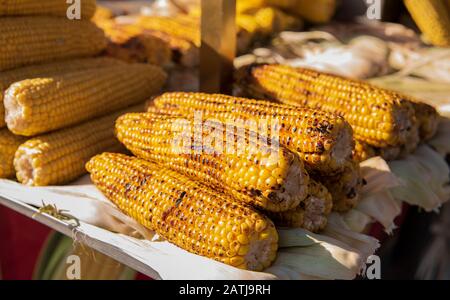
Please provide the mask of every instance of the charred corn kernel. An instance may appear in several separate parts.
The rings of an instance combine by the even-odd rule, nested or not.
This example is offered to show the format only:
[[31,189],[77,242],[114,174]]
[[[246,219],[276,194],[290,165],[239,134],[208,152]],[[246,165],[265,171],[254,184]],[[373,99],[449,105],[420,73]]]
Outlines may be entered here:
[[376,147],[401,146],[413,135],[418,134],[415,130],[416,120],[411,102],[401,95],[397,93],[375,87],[365,82],[348,79],[308,69],[298,68],[282,65],[254,65],[249,67],[241,69],[238,74],[238,83],[247,94],[257,98],[277,100],[287,104],[318,109],[343,116],[352,126],[356,139]]
[[93,156],[106,151],[123,151],[124,149],[116,139],[114,133],[114,123],[119,116],[125,113],[135,111],[139,111],[143,109],[143,105],[130,108],[124,111],[116,112],[107,116],[83,123],[79,125],[36,137],[27,141],[20,146],[15,154],[14,163],[17,179],[23,184],[34,186],[43,186],[63,184],[75,180],[86,172],[85,165]]
[[359,163],[355,162],[352,162],[347,165],[343,171],[335,175],[325,176],[320,176],[311,175],[316,181],[320,181],[328,190],[332,196],[333,204],[333,211],[345,212],[353,208],[357,205],[360,198],[360,191],[364,183],[360,170]]
[[[258,212],[246,206],[240,204],[226,194],[219,193],[197,181],[156,164],[139,159],[118,154],[105,153],[95,157],[87,164],[87,168],[95,185],[114,203],[128,215],[136,219],[139,223],[156,232],[164,238],[187,251],[230,264],[234,264],[246,269],[258,271],[262,270],[261,265],[270,265],[276,256],[278,237],[277,232],[272,222]],[[226,243],[222,244],[216,240],[218,227],[223,232],[222,237],[228,233],[225,225],[229,224],[237,228],[246,220],[250,223],[248,231],[239,233],[246,236],[248,241],[248,252],[243,251],[239,254]],[[260,234],[256,229],[256,223],[261,221],[267,224],[266,229],[267,237],[261,241]],[[197,228],[193,227],[195,223],[202,224]]]
[[27,65],[52,61],[62,59],[91,56],[100,53],[106,46],[106,39],[102,31],[89,21],[74,21],[64,18],[40,17],[22,17],[12,18],[8,17],[6,18],[0,18],[0,45],[4,45],[0,48],[0,71],[11,69]]
[[6,126],[5,120],[3,100],[3,94],[9,86],[15,82],[38,77],[45,77],[61,73],[65,73],[83,70],[102,68],[105,67],[122,64],[119,60],[101,57],[99,58],[90,58],[67,60],[46,64],[34,65],[11,70],[2,72],[0,72],[0,128]]
[[158,67],[144,64],[134,64],[132,65],[122,65],[99,69],[82,71],[49,77],[26,80],[15,83],[6,91],[4,100],[6,112],[6,123],[11,131],[20,135],[30,136],[51,131],[79,123],[90,119],[146,100],[153,94],[159,91],[163,85],[166,78],[164,71]]
[[274,221],[275,225],[283,227],[298,227],[306,229],[313,232],[317,232],[325,228],[327,224],[328,216],[331,212],[333,204],[332,197],[326,187],[317,181],[310,180],[308,188],[309,194],[307,198],[300,205],[293,209],[285,212],[277,213],[268,213],[267,215]]
[[[117,138],[131,151],[137,156],[149,160],[155,161],[186,175],[194,177],[215,187],[235,193],[239,199],[260,208],[272,211],[284,211],[296,206],[307,196],[307,185],[309,177],[297,155],[282,147],[273,146],[268,143],[262,143],[263,137],[259,136],[252,140],[249,132],[242,133],[226,132],[225,128],[219,129],[220,123],[212,123],[208,120],[199,124],[195,119],[179,119],[175,117],[154,113],[127,114],[118,119],[116,123]],[[272,169],[280,169],[276,172],[279,176],[281,184],[272,176]],[[233,145],[234,150],[225,149],[226,145]],[[257,223],[257,229],[265,225]],[[196,138],[197,134],[201,141]]]
[[184,39],[192,43],[197,47],[200,47],[200,24],[198,18],[194,18],[190,16],[184,16],[180,14],[175,16],[168,17],[162,16],[141,16],[137,22],[137,25],[147,30],[162,32],[171,36],[178,38]]
[[450,46],[450,12],[447,8],[443,0],[404,0],[405,5],[416,23],[425,36],[433,45],[446,47]]
[[[71,8],[71,4],[63,0],[38,0],[40,1],[32,0],[4,0],[0,2],[0,16],[16,16],[39,15],[54,16],[67,18],[67,14],[74,12]],[[94,14],[96,7],[96,0],[80,0],[80,17],[84,20],[89,20]]]
[[215,94],[193,93],[181,93],[166,93],[154,99],[154,106],[170,114],[182,115],[185,117],[196,112],[202,112],[204,116],[220,120],[228,124],[255,124],[256,129],[249,125],[253,131],[257,131],[263,135],[279,141],[284,146],[300,156],[308,170],[320,171],[326,173],[342,169],[346,163],[351,157],[353,145],[352,129],[348,123],[342,118],[332,114],[312,109],[295,107],[288,105]]
[[13,162],[15,153],[18,148],[22,143],[26,141],[26,137],[17,136],[12,133],[6,129],[0,129],[0,178],[11,178],[15,175]]

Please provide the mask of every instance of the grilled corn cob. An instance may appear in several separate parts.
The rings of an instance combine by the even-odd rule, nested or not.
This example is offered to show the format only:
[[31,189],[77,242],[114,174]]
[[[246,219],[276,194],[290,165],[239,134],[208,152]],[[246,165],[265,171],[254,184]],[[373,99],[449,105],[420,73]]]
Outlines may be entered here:
[[26,139],[25,137],[17,136],[13,134],[7,129],[0,129],[0,178],[9,178],[14,177],[14,167],[13,165],[14,155],[17,149]]
[[415,116],[417,120],[419,129],[419,135],[421,140],[427,140],[431,138],[436,134],[438,127],[440,118],[439,114],[435,108],[427,104],[415,99],[408,98],[411,102],[415,112]]
[[361,162],[371,158],[372,157],[377,156],[375,148],[363,142],[356,140],[355,143],[355,147],[353,151],[353,159],[357,162]]
[[198,19],[188,16],[184,16],[180,14],[174,17],[156,16],[149,16],[151,17],[143,16],[138,19],[137,25],[147,30],[162,32],[171,36],[178,38],[184,39],[190,42],[196,46],[196,47],[200,47],[201,42],[200,39],[200,24]]
[[89,58],[60,61],[53,63],[29,66],[25,67],[2,72],[0,74],[0,128],[5,127],[6,125],[5,120],[3,100],[3,94],[9,86],[15,82],[38,77],[44,77],[54,75],[60,73],[65,73],[83,70],[94,69],[106,67],[121,64],[121,61],[110,58],[99,57],[101,58]]
[[313,174],[311,175],[314,180],[319,181],[325,186],[332,195],[333,205],[333,211],[345,212],[355,207],[358,203],[361,189],[364,184],[364,180],[361,175],[359,165],[355,160],[347,164],[343,171],[335,175],[324,176]]
[[11,131],[20,135],[30,136],[51,131],[79,123],[104,114],[144,101],[160,90],[166,78],[164,71],[158,67],[144,64],[134,64],[132,65],[115,66],[93,70],[82,71],[49,77],[26,80],[15,83],[6,91],[4,100],[6,112],[6,123]]
[[114,203],[127,214],[148,228],[155,231],[160,235],[176,245],[186,250],[239,268],[260,271],[269,266],[275,260],[277,249],[278,235],[272,222],[261,214],[250,208],[239,204],[232,198],[226,194],[221,194],[200,183],[180,174],[150,162],[118,154],[106,153],[95,157],[87,164],[87,168],[95,185]]
[[[188,115],[201,110],[206,117],[212,117],[227,123],[241,121],[259,124],[264,135],[278,139],[283,146],[298,154],[305,163],[307,169],[326,173],[340,171],[351,157],[353,146],[352,129],[344,119],[335,115],[306,108],[301,109],[287,105],[222,95],[197,93],[166,93],[154,99],[154,104],[157,108],[162,109],[183,115]],[[277,125],[277,130],[272,129],[272,125]]]
[[34,186],[43,186],[63,184],[76,179],[85,173],[85,164],[94,156],[105,151],[123,151],[124,149],[116,139],[114,133],[114,124],[117,118],[124,113],[142,110],[143,106],[137,106],[124,111],[116,112],[110,115],[83,123],[79,125],[36,137],[27,141],[20,146],[15,154],[14,163],[17,179],[23,184]]
[[[116,123],[117,138],[131,151],[137,156],[149,160],[155,161],[186,175],[195,177],[215,187],[239,192],[237,198],[263,209],[271,211],[284,211],[297,206],[307,196],[307,185],[309,177],[302,164],[296,155],[284,148],[271,145],[269,140],[265,145],[261,136],[251,137],[249,132],[240,133],[240,128],[236,129],[237,133],[215,126],[222,124],[201,121],[181,119],[161,114],[151,113],[139,114],[128,114],[118,119]],[[181,141],[189,141],[185,144],[179,145]],[[207,139],[212,138],[214,142],[209,143]],[[222,139],[226,136],[226,144]],[[234,149],[227,148],[231,145]],[[197,136],[201,136],[201,141]]]
[[63,18],[41,17],[23,17],[9,18],[0,18],[0,46],[0,71],[37,63],[41,63],[61,59],[91,56],[99,53],[105,48],[107,43],[102,31],[89,21],[73,21]]
[[405,5],[413,18],[417,25],[431,43],[436,46],[442,46],[446,47],[450,46],[450,14],[443,0],[404,0]]
[[344,117],[352,126],[356,139],[377,147],[400,146],[406,143],[411,136],[418,133],[414,131],[416,121],[411,103],[397,93],[381,89],[360,81],[352,80],[319,72],[312,70],[281,65],[255,65],[240,70],[238,74],[238,83],[246,93],[256,98],[277,100],[287,104],[308,107],[338,114]]
[[[62,0],[38,0],[40,1],[32,0],[2,0],[0,3],[0,16],[13,16],[36,15],[42,15],[62,17],[66,18],[68,12],[73,11],[69,9],[72,4],[69,2]],[[80,17],[84,20],[89,20],[94,14],[96,7],[96,0],[80,0]]]
[[297,207],[289,211],[277,213],[266,213],[274,222],[276,226],[289,227],[301,227],[313,232],[317,232],[325,228],[327,224],[327,218],[331,211],[333,204],[331,195],[328,191],[327,188],[320,183],[313,180],[310,180],[308,189],[309,193],[308,197]]

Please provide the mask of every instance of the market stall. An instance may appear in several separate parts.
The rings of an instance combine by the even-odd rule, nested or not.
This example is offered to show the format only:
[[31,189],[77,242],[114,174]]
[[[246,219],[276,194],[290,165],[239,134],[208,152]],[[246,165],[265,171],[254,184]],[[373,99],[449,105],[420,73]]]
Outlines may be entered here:
[[[0,39],[22,50],[0,49],[0,116],[0,204],[69,237],[51,236],[39,260],[34,277],[44,279],[131,279],[137,271],[154,279],[352,279],[366,275],[366,268],[374,262],[381,238],[375,227],[391,236],[399,224],[394,222],[409,206],[436,213],[450,198],[450,171],[446,158],[450,154],[449,85],[450,8],[445,1],[405,1],[405,24],[417,24],[424,36],[401,24],[368,20],[371,7],[366,6],[366,18],[342,23],[337,1],[231,1],[157,1],[151,4],[129,1],[82,1],[81,21],[66,20],[66,6],[47,0],[48,7],[25,8],[0,6]],[[73,255],[95,267],[83,269],[81,278],[70,278],[66,258]],[[41,41],[32,36],[57,37]],[[426,22],[421,11],[430,14]]]

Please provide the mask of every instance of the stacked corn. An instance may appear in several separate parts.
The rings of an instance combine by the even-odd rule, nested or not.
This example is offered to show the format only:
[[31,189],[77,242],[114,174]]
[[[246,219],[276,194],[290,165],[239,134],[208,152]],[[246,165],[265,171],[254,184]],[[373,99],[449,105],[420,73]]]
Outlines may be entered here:
[[421,141],[431,138],[436,133],[439,115],[433,107],[407,96],[391,91],[378,88],[364,82],[344,78],[307,69],[278,65],[252,65],[239,71],[237,77],[237,83],[245,94],[258,98],[274,100],[290,105],[314,108],[333,113],[343,116],[351,125],[358,143],[355,149],[355,157],[362,159],[378,154],[387,159],[393,159],[412,153]]
[[[160,68],[149,65],[129,64],[110,58],[92,57],[105,49],[106,41],[102,31],[89,21],[95,10],[95,0],[81,0],[80,20],[68,20],[67,13],[72,9],[76,9],[63,1],[55,0],[32,1],[28,0],[7,0],[0,3],[0,43],[9,46],[0,48],[0,154],[2,163],[0,167],[0,178],[11,178],[16,174],[20,182],[32,185],[60,184],[74,179],[85,172],[84,165],[89,158],[103,151],[117,151],[122,149],[114,137],[113,126],[115,120],[128,107],[145,101],[149,97],[160,90],[167,76]],[[134,111],[141,110],[133,107]]]
[[[196,93],[166,93],[153,99],[154,105],[145,113],[128,113],[116,120],[116,135],[123,145],[137,157],[131,157],[120,154],[105,153],[91,159],[86,166],[94,183],[110,200],[126,213],[171,242],[189,251],[241,268],[260,271],[269,266],[276,257],[278,237],[274,225],[289,227],[302,227],[312,231],[320,231],[326,226],[329,215],[334,205],[346,209],[352,206],[352,202],[341,203],[332,199],[332,195],[321,181],[310,179],[304,163],[311,172],[346,172],[351,162],[353,143],[351,127],[343,118],[311,109],[299,109],[289,106],[219,95],[212,95]],[[267,123],[255,128],[238,122],[240,117],[244,121],[267,119]],[[346,183],[353,180],[352,174],[347,174]],[[205,120],[196,116],[199,111],[205,115]],[[333,182],[337,191],[342,189],[337,182]]]
[[153,103],[155,107],[149,107],[150,111],[180,116],[189,120],[195,120],[196,114],[200,112],[207,118],[213,118],[225,123],[230,123],[234,126],[243,122],[244,126],[250,125],[250,130],[259,132],[277,140],[284,147],[297,154],[304,163],[306,169],[314,179],[327,187],[333,195],[334,210],[345,211],[355,206],[359,198],[359,192],[363,181],[360,175],[359,166],[352,161],[353,139],[351,127],[344,119],[333,114],[307,108],[301,109],[288,105],[228,96],[197,93],[167,93],[154,99]]

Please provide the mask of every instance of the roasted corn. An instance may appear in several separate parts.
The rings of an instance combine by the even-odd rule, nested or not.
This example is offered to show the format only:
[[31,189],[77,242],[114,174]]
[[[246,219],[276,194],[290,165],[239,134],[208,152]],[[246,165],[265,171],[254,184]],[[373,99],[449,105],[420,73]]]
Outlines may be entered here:
[[[250,204],[269,211],[284,211],[297,207],[306,196],[309,177],[302,163],[295,154],[282,147],[277,147],[269,141],[263,141],[263,137],[259,136],[252,137],[250,132],[244,132],[239,128],[233,129],[233,133],[222,127],[220,123],[202,122],[198,122],[194,119],[188,120],[151,112],[143,114],[128,114],[118,119],[116,123],[117,138],[131,151],[138,157],[157,162],[186,175],[194,177],[217,188],[230,191],[237,191],[237,197]],[[227,141],[222,141],[225,136]]]
[[238,83],[246,93],[256,98],[277,100],[287,104],[308,107],[338,114],[344,117],[352,126],[356,139],[376,147],[401,146],[411,140],[411,136],[417,135],[416,120],[411,102],[406,100],[403,96],[393,92],[375,87],[367,83],[327,74],[312,70],[281,65],[254,65],[240,70],[238,74]]
[[55,185],[67,183],[78,178],[86,172],[85,165],[92,157],[100,153],[107,151],[123,152],[124,148],[116,139],[114,133],[114,123],[119,116],[125,113],[135,111],[139,111],[143,109],[143,105],[141,105],[100,118],[83,123],[79,125],[36,137],[28,140],[20,146],[15,154],[14,163],[17,179],[23,184],[34,186],[42,186]]
[[299,108],[288,105],[215,94],[191,93],[179,93],[166,93],[154,99],[154,105],[159,109],[164,109],[175,114],[187,116],[196,112],[202,112],[206,118],[214,118],[226,123],[234,123],[242,121],[248,124],[256,124],[256,130],[265,136],[278,139],[281,144],[292,151],[299,154],[308,170],[319,172],[326,174],[333,173],[343,169],[344,165],[351,159],[353,144],[352,128],[344,119],[333,114],[306,108]]
[[0,71],[21,67],[27,65],[71,58],[92,56],[97,54],[106,48],[107,42],[102,31],[89,21],[74,21],[63,18],[41,17],[8,17],[4,18],[0,18],[0,53]]
[[4,128],[5,129],[0,129],[0,178],[10,178],[14,177],[15,172],[14,171],[14,167],[13,162],[15,153],[18,148],[26,139],[25,137],[17,136],[13,134],[8,130]]
[[309,193],[307,198],[297,207],[289,211],[276,213],[266,213],[274,222],[276,226],[287,227],[298,227],[306,229],[313,232],[317,232],[325,228],[328,220],[328,216],[331,212],[333,204],[331,195],[325,186],[318,182],[313,180],[310,180],[308,189]]
[[260,271],[270,266],[276,257],[277,250],[278,234],[272,222],[266,217],[251,208],[242,205],[226,194],[222,194],[204,185],[185,176],[150,162],[118,154],[105,153],[93,158],[87,165],[87,169],[91,174],[92,181],[105,195],[123,211],[146,227],[154,231],[167,240],[186,250],[239,268]]
[[94,69],[122,64],[122,62],[111,58],[100,57],[98,58],[88,58],[78,59],[59,61],[54,63],[34,65],[11,70],[2,72],[0,72],[0,128],[6,127],[3,100],[3,94],[10,85],[18,81],[39,77],[45,77],[61,73],[65,73],[83,70]]
[[5,94],[6,122],[10,130],[16,134],[28,136],[44,133],[79,123],[146,100],[153,94],[160,90],[166,79],[166,74],[160,67],[144,64],[132,64],[70,73],[66,74],[20,81],[11,85]]

